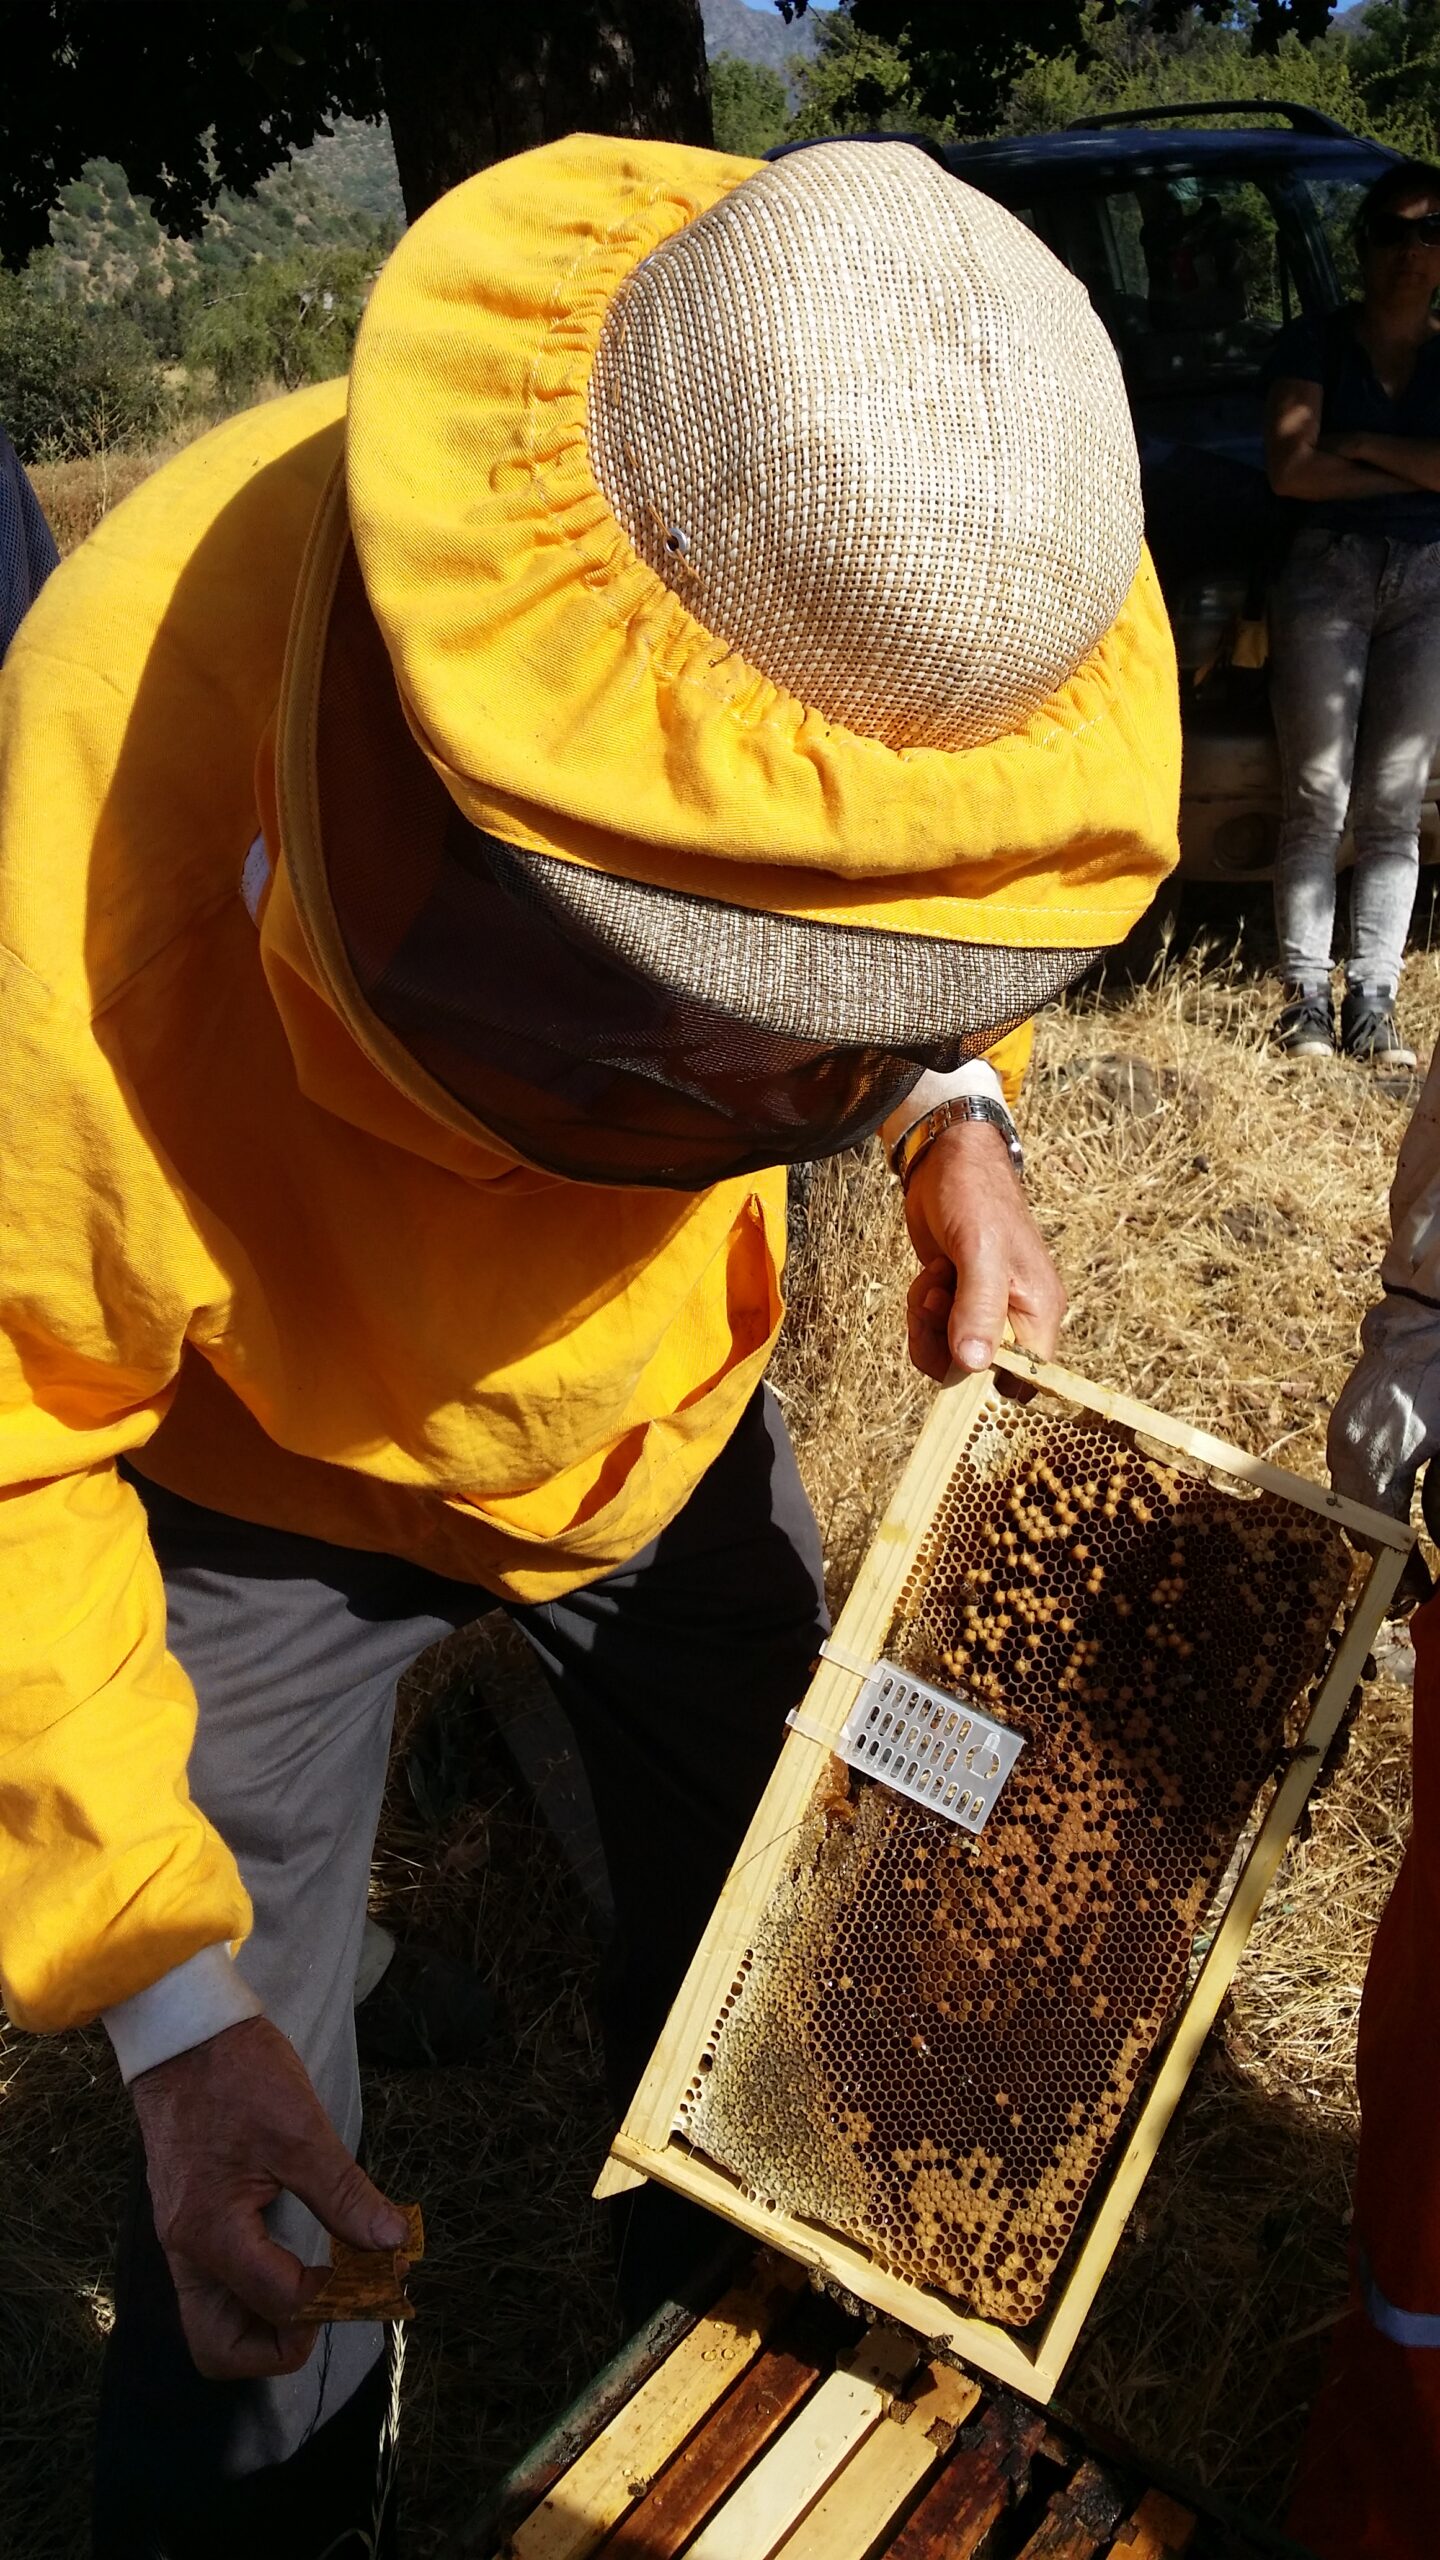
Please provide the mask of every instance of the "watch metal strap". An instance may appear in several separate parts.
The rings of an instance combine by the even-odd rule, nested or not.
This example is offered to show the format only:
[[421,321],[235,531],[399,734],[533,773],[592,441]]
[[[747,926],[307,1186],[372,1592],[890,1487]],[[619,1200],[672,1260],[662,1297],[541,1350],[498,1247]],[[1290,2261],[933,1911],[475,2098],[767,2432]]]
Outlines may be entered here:
[[1023,1152],[1013,1122],[1003,1103],[984,1095],[959,1095],[940,1102],[903,1132],[891,1151],[891,1164],[904,1192],[910,1180],[921,1158],[948,1127],[961,1120],[985,1121],[997,1128],[1005,1141],[1017,1175],[1023,1175]]

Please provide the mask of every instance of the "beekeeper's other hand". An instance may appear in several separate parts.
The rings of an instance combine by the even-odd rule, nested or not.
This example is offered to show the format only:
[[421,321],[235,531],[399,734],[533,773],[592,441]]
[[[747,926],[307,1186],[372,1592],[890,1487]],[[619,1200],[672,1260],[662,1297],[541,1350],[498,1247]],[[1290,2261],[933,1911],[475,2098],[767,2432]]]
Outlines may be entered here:
[[1064,1285],[1032,1217],[1002,1133],[985,1120],[955,1122],[927,1149],[911,1176],[906,1205],[910,1236],[922,1266],[908,1294],[908,1326],[910,1357],[922,1373],[941,1381],[953,1364],[970,1371],[987,1367],[1009,1321],[1017,1341],[1045,1358],[1054,1353],[1067,1302]]
[[298,2314],[324,2280],[324,2269],[308,2268],[268,2236],[262,2212],[285,2190],[302,2200],[331,2234],[361,2249],[397,2248],[408,2234],[404,2216],[373,2186],[335,2133],[291,2044],[269,2020],[246,2019],[136,2077],[130,2087],[143,2134],[156,2228],[174,2277],[185,2338],[200,2373],[213,2379],[248,2379],[294,2372],[309,2358],[318,2332],[314,2325],[296,2325]]
[[[1424,1467],[1432,1471],[1440,1441],[1440,1311],[1417,1298],[1388,1291],[1362,1324],[1362,1352],[1334,1405],[1327,1438],[1327,1457],[1333,1485],[1345,1497],[1409,1522],[1417,1473]],[[1418,1547],[1407,1563],[1394,1605],[1403,1609],[1429,1598],[1433,1586]]]
[[1416,1475],[1440,1449],[1440,1311],[1413,1296],[1387,1291],[1362,1323],[1362,1351],[1334,1406],[1328,1431],[1327,1458],[1334,1487],[1343,1495],[1407,1521],[1410,1516]]

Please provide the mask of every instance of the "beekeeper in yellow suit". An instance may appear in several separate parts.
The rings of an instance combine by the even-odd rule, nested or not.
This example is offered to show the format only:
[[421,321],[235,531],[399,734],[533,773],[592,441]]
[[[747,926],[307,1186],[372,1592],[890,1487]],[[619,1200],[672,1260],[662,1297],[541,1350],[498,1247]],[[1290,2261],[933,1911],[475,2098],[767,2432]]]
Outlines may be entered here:
[[1117,364],[1080,288],[1024,227],[905,144],[832,143],[764,166],[676,146],[574,139],[488,170],[429,211],[379,278],[346,387],[303,392],[225,424],[153,478],[57,573],[3,676],[3,1466],[0,1955],[12,2015],[42,2032],[103,2015],[138,2112],[150,2170],[127,2221],[101,2428],[96,2550],[277,2559],[389,2547],[373,2513],[385,2385],[378,2329],[297,2325],[328,2242],[391,2245],[397,2215],[360,2171],[352,1995],[396,1676],[426,1643],[500,1603],[529,1635],[576,1729],[610,1854],[623,1954],[610,2028],[619,2097],[661,2021],[824,1631],[818,1544],[764,1373],[780,1320],[785,1168],[885,1130],[920,1258],[910,1324],[920,1366],[982,1365],[1004,1326],[1048,1350],[1064,1294],[1025,1205],[999,1082],[983,1060],[1140,913],[1174,856],[1179,741],[1169,632],[1142,542],[1135,453]]

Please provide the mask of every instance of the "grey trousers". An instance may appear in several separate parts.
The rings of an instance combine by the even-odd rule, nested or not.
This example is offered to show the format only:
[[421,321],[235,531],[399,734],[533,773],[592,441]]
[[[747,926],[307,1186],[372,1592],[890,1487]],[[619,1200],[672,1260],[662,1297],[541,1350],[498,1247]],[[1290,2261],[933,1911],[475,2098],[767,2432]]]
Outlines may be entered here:
[[[617,1937],[607,1990],[607,2053],[618,2108],[634,2087],[777,1752],[826,1627],[819,1539],[777,1405],[763,1388],[678,1520],[627,1566],[553,1604],[511,1608],[567,1714],[590,1782],[614,1892]],[[195,1685],[200,1711],[190,1771],[193,1794],[237,1856],[256,1914],[240,1962],[267,2012],[295,2044],[333,2121],[353,2149],[362,2128],[352,1997],[398,1677],[431,1642],[494,1608],[492,1595],[394,1559],[278,1533],[196,1507],[137,1479],[166,1583],[171,1646]],[[122,2245],[97,2447],[97,2539],[104,2550],[168,2550],[166,2516],[200,2519],[224,2484],[287,2461],[344,2407],[380,2354],[379,2329],[336,2325],[301,2374],[261,2384],[202,2381],[190,2363],[142,2180],[136,2181]],[[276,2235],[308,2261],[328,2254],[313,2218],[288,2197],[271,2212]]]
[[1372,993],[1395,993],[1418,877],[1418,836],[1423,795],[1440,739],[1440,543],[1420,544],[1316,527],[1297,536],[1271,599],[1271,702],[1281,759],[1283,812],[1275,869],[1276,918],[1282,968],[1287,981],[1312,991],[1329,984],[1336,896],[1336,862],[1348,819],[1355,839],[1348,983]]

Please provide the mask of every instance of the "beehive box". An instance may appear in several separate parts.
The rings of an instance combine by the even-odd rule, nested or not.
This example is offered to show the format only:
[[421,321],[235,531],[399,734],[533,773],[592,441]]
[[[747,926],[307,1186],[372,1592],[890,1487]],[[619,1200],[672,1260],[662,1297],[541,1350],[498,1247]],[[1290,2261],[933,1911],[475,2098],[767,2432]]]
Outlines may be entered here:
[[[861,2299],[1043,2400],[1053,2391],[1289,1835],[1320,1768],[1413,1541],[1407,1528],[1058,1369],[1007,1350],[991,1373],[943,1389],[847,1604],[600,2184],[609,2193],[653,2175],[828,2274]],[[843,1765],[832,1747],[877,1658],[1001,1720],[1024,1737],[1019,1757],[979,1834]]]
[[884,2323],[872,2327],[805,2287],[797,2269],[763,2258],[717,2299],[688,2317],[671,2305],[512,2474],[462,2537],[460,2548],[492,2560],[780,2560],[1008,2560],[1256,2560],[1277,2541],[1211,2512],[1179,2482],[1156,2483],[1130,2456],[1092,2452],[1070,2427],[1051,2424],[1027,2402],[938,2358],[911,2334]]

